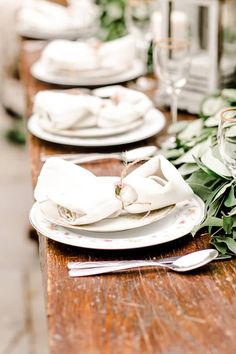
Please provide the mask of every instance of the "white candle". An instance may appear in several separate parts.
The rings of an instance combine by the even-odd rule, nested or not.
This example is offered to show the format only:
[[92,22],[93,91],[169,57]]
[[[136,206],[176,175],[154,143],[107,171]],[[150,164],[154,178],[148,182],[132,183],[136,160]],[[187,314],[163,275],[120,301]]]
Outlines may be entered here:
[[[173,11],[171,14],[171,27],[172,37],[183,39],[187,39],[189,35],[189,30],[188,32],[189,24],[189,20],[188,22],[187,14],[181,11]],[[155,11],[152,16],[151,22],[151,26],[153,35],[153,39],[156,40],[160,39],[162,36],[162,26],[167,24],[162,24],[162,16],[160,12],[159,11]]]

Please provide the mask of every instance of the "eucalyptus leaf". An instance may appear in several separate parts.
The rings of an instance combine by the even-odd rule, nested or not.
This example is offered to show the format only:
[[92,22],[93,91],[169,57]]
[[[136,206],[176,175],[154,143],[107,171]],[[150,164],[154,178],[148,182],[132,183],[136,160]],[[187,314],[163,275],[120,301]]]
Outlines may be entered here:
[[213,202],[223,195],[224,195],[226,191],[230,186],[231,188],[232,182],[231,180],[229,183],[226,183],[222,185],[222,186],[218,192],[214,197],[212,201]]
[[231,234],[233,225],[234,223],[233,217],[224,215],[222,219],[223,219],[223,228],[226,234],[227,235]]
[[195,194],[197,194],[201,199],[205,200],[207,199],[210,194],[211,196],[211,189],[210,189],[199,183],[189,182],[190,187],[191,187]]
[[[208,168],[220,176],[224,178],[227,177],[231,178],[231,175],[228,170],[222,162],[214,156],[213,152],[213,148],[210,147],[206,150],[206,151],[201,157],[201,162]],[[218,147],[214,147],[215,150],[216,148],[218,152]],[[218,154],[219,156],[219,151]]]
[[[233,185],[235,184],[231,185],[231,187],[227,197],[225,200],[224,205],[227,207],[232,207],[236,206],[235,190],[235,185]],[[235,211],[236,213],[236,209],[235,207]]]
[[211,143],[210,139],[207,139],[207,140],[200,143],[195,146],[186,153],[173,162],[178,165],[178,164],[187,163],[195,163],[195,157],[199,157],[210,147]]
[[198,167],[198,170],[191,175],[187,180],[188,183],[198,183],[205,186],[209,183],[210,183],[216,180],[217,178],[216,176],[210,175],[206,173],[206,172],[201,169],[195,164],[196,167]]
[[201,112],[202,112],[204,116],[212,116],[218,112],[221,109],[225,107],[225,100],[219,95],[221,94],[215,94],[207,97],[203,100],[201,107]]
[[211,175],[217,177],[218,175],[213,171],[203,164],[199,158],[195,157],[194,160],[195,160],[197,165],[206,173],[209,175]]
[[205,126],[208,127],[217,127],[219,123],[219,117],[217,114],[213,116],[208,118],[205,122]]
[[221,198],[216,200],[210,204],[208,204],[207,211],[207,215],[210,216],[216,216],[221,207],[223,202],[223,198]]
[[230,214],[231,216],[236,215],[236,207],[235,207],[229,212],[229,216]]
[[164,150],[160,150],[159,149],[158,154],[160,154],[164,156],[168,159],[173,160],[171,159],[176,159],[183,155],[184,153],[184,149],[182,148],[178,149]]
[[180,132],[178,138],[181,140],[190,140],[194,137],[202,135],[201,134],[202,128],[204,123],[203,122],[201,119],[199,119],[192,121],[188,122],[188,123],[185,129]]
[[178,169],[182,176],[186,176],[191,174],[199,170],[199,167],[194,163],[188,163],[181,165]]
[[180,121],[178,122],[177,122],[171,125],[168,129],[168,133],[171,134],[177,134],[184,130],[187,127],[188,123],[187,121]]
[[223,220],[221,218],[213,217],[207,217],[204,222],[199,225],[195,226],[191,233],[194,237],[196,233],[203,228],[208,227],[215,227],[222,228],[223,224]]
[[218,243],[217,238],[214,238],[211,242],[215,247],[221,254],[227,254],[227,246],[226,244],[221,242],[220,240]]
[[236,90],[234,89],[224,89],[223,88],[222,93],[223,98],[227,100],[228,99],[230,99],[230,102],[235,102],[236,104]]
[[216,237],[216,241],[218,244],[222,243],[226,245],[230,251],[234,253],[235,255],[236,253],[236,241],[230,237]]

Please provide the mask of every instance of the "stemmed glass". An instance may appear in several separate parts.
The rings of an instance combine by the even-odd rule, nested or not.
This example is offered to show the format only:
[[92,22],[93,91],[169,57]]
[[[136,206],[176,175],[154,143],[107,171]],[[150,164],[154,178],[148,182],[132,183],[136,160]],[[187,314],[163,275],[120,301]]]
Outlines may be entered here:
[[228,169],[234,179],[236,180],[236,107],[233,107],[224,109],[221,113],[218,131],[219,150],[222,158],[225,165]]
[[173,123],[177,122],[178,96],[182,89],[186,83],[188,76],[190,68],[191,59],[190,50],[190,44],[187,40],[183,39],[173,38],[168,38],[164,39],[161,39],[155,43],[154,48],[153,60],[156,74],[166,88],[167,93],[170,95],[171,101],[171,115]]
[[[142,60],[144,65],[144,70],[148,71],[147,70],[148,58],[148,52],[152,38],[152,25],[151,21],[153,13],[157,6],[157,0],[126,0],[125,15],[126,25],[129,32],[135,37],[137,49]],[[137,80],[137,85],[141,89],[148,89],[153,85],[154,81],[144,77],[142,77]]]

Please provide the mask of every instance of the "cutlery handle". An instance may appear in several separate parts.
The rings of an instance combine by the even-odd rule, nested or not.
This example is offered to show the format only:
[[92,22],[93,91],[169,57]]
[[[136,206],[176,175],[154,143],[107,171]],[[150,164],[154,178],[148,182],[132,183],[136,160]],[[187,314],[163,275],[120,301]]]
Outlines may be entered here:
[[85,269],[98,268],[102,268],[115,266],[119,266],[136,263],[135,264],[141,263],[148,262],[155,264],[156,262],[160,263],[164,263],[168,264],[179,258],[180,257],[172,257],[161,260],[155,261],[149,260],[151,261],[140,260],[112,261],[108,261],[80,262],[68,262],[67,266],[69,270],[76,269]]
[[169,267],[169,265],[160,262],[148,261],[127,261],[126,264],[117,265],[102,267],[91,268],[77,269],[70,269],[69,272],[69,276],[72,277],[80,277],[107,273],[118,272],[124,270],[132,269],[133,268],[151,266],[156,266]]

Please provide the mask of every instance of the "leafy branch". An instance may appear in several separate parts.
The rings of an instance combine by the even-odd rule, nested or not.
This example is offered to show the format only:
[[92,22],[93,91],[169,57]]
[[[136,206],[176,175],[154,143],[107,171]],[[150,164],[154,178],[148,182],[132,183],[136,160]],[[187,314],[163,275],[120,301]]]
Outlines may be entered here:
[[219,115],[222,108],[230,106],[236,106],[236,89],[226,89],[206,97],[201,105],[200,119],[189,122],[179,122],[169,127],[169,133],[176,134],[176,142],[174,147],[169,150],[163,150],[162,153],[178,167],[180,172],[197,195],[202,198],[205,203],[205,218],[202,224],[197,226],[191,233],[194,235],[203,228],[207,228],[208,232],[211,236],[211,242],[222,254],[236,254],[236,182],[231,176],[220,157],[217,141],[217,134],[219,119]]

